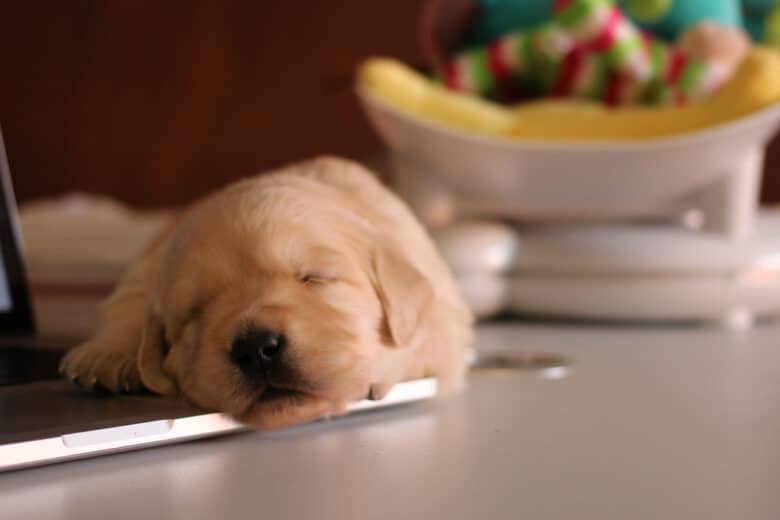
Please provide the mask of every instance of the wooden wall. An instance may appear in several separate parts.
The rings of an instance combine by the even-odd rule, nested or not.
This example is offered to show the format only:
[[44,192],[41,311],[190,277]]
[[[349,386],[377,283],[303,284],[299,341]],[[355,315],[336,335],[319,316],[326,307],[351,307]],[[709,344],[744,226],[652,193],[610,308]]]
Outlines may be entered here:
[[[420,0],[234,0],[6,0],[0,12],[0,114],[18,194],[22,200],[75,189],[108,194],[137,205],[154,206],[183,203],[233,179],[293,160],[321,153],[335,153],[357,158],[367,157],[380,147],[360,112],[351,91],[354,66],[368,54],[390,54],[414,63],[420,63],[415,26]],[[780,201],[780,148],[771,156],[765,197]]]
[[135,204],[151,206],[185,202],[232,179],[313,154],[336,153],[358,158],[377,150],[378,143],[358,109],[351,90],[354,66],[369,53],[394,54],[411,61],[419,60],[413,25],[418,7],[417,0],[370,1],[362,0],[301,1],[279,0],[82,0],[50,1],[4,2],[0,19],[0,115],[20,199],[75,189],[111,194]]

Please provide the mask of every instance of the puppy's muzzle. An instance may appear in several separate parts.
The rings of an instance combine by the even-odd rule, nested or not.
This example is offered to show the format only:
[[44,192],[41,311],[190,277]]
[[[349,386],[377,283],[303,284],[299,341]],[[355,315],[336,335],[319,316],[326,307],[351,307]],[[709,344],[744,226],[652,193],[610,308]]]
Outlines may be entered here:
[[231,350],[231,359],[239,368],[243,374],[253,381],[262,382],[268,382],[269,374],[279,362],[287,343],[286,337],[272,330],[262,329],[251,331],[241,336],[234,341]]

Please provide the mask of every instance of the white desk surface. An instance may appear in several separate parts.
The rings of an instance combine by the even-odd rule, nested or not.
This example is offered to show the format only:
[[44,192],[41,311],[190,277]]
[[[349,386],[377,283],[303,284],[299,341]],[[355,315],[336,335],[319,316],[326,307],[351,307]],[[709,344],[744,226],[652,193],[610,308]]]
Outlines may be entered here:
[[575,363],[569,377],[555,382],[527,372],[483,373],[473,376],[468,392],[448,402],[409,406],[268,434],[248,433],[0,475],[0,519],[31,519],[276,519],[299,518],[344,519],[594,519],[777,520],[780,516],[780,328],[763,328],[746,334],[717,331],[498,324],[482,327],[477,338],[480,349],[515,349],[564,355]]

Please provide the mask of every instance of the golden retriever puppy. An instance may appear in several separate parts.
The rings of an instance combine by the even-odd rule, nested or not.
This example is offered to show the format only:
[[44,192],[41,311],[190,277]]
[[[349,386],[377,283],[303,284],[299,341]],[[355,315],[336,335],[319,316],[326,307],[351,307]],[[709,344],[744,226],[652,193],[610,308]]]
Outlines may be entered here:
[[456,390],[463,381],[473,322],[448,270],[423,228],[404,204],[359,164],[334,158],[321,158],[232,184],[189,209],[133,263],[103,307],[102,321],[93,339],[67,353],[60,370],[83,386],[130,392],[145,389],[164,395],[181,394],[201,407],[223,411],[252,426],[262,429],[281,427],[343,412],[348,403],[370,397],[378,400],[398,381],[430,376],[437,377],[443,390]]

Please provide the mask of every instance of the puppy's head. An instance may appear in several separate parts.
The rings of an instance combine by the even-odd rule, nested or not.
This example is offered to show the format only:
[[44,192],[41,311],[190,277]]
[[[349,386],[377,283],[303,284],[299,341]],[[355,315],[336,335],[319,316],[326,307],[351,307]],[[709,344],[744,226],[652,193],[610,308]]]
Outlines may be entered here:
[[166,243],[146,322],[138,364],[145,386],[164,395],[179,391],[200,406],[224,411],[240,418],[248,415],[259,402],[297,394],[312,396],[338,403],[365,398],[373,385],[380,384],[387,366],[397,362],[398,353],[414,343],[432,296],[432,286],[411,263],[389,229],[380,229],[354,209],[342,192],[315,179],[283,174],[237,184],[199,205],[179,223]]

